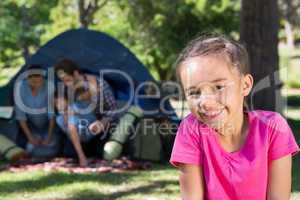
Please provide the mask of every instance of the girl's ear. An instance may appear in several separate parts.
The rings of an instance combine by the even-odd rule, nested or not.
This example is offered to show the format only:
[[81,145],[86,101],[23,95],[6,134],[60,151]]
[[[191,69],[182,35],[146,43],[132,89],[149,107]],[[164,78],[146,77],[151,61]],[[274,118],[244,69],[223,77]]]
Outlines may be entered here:
[[253,77],[249,74],[247,74],[243,76],[242,81],[242,93],[244,97],[245,95],[245,97],[249,95],[252,89],[253,85]]

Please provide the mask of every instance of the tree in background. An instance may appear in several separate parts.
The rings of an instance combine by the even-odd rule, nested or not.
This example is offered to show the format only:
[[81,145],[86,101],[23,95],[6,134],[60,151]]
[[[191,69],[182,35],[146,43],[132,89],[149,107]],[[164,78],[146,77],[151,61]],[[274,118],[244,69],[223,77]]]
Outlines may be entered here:
[[251,71],[254,77],[255,85],[253,92],[254,97],[250,103],[256,108],[281,111],[281,107],[277,103],[281,102],[280,95],[276,90],[279,81],[278,66],[278,41],[279,19],[277,1],[271,0],[242,0],[240,35],[241,42],[244,42],[249,53],[250,59]]
[[108,0],[77,0],[78,2],[78,6],[79,18],[80,24],[82,28],[88,28],[90,24],[94,23],[94,18],[97,11],[98,11],[105,6],[108,2]]
[[[0,56],[0,63],[4,63],[8,66],[13,66],[7,60],[15,61],[21,57],[23,52],[26,57],[52,38],[65,31],[73,28],[86,27],[90,29],[106,32],[122,42],[126,46],[141,60],[155,77],[157,80],[170,80],[174,74],[172,66],[179,52],[191,38],[195,37],[198,33],[212,31],[225,33],[231,35],[238,35],[239,18],[238,16],[240,5],[238,0],[162,0],[164,1],[134,0],[111,1],[103,0],[57,0],[49,2],[34,0],[3,0],[0,5],[5,8],[5,17],[0,19],[0,29],[2,35],[0,43],[6,53],[6,58]],[[21,15],[16,16],[15,10],[19,11],[22,7],[26,7],[26,18]],[[19,25],[22,20],[26,23],[31,24],[24,27],[31,27],[26,30]],[[23,51],[20,44],[26,43],[26,50]],[[18,66],[22,66],[23,62],[19,62]],[[37,20],[26,20],[32,18]],[[8,27],[12,22],[13,26]]]
[[213,31],[216,32],[221,32],[229,35],[238,32],[239,16],[238,18],[239,5],[239,1],[221,0],[168,0],[160,1],[138,0],[122,0],[119,4],[128,14],[128,19],[132,28],[130,35],[130,47],[133,46],[138,52],[144,64],[156,75],[157,79],[164,80],[169,80],[174,78],[173,64],[180,50],[184,47],[187,42],[200,33]]
[[[48,30],[46,33],[41,36],[43,43],[45,43],[61,33],[70,29],[79,28],[87,28],[104,31],[101,25],[99,28],[99,18],[103,17],[99,15],[99,11],[105,10],[105,9],[111,1],[105,0],[59,0],[57,5],[51,11],[50,18],[52,23],[47,26]],[[114,14],[116,6],[110,7],[110,12]],[[107,23],[113,23],[108,21]]]
[[0,54],[0,67],[12,67],[24,63],[22,58],[26,59],[40,46],[40,42],[41,35],[46,31],[45,26],[50,23],[49,15],[52,8],[57,4],[57,0],[50,1],[26,0],[2,0],[0,3],[0,11],[1,15],[0,22],[0,45],[1,49]]
[[279,5],[281,17],[283,18],[284,27],[287,45],[288,47],[293,48],[294,48],[295,40],[295,28],[300,26],[300,0],[279,0]]

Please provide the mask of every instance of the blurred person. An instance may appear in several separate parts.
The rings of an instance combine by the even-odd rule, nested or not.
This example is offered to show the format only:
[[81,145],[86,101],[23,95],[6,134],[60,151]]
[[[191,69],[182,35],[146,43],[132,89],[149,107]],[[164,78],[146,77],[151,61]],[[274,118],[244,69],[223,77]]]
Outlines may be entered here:
[[[59,152],[60,147],[59,144],[59,136],[55,127],[55,118],[54,113],[49,110],[48,96],[51,96],[53,92],[48,89],[46,76],[41,66],[39,65],[31,65],[26,71],[25,73],[28,73],[25,79],[20,81],[16,81],[15,86],[14,94],[15,108],[15,117],[27,139],[26,150],[32,157],[36,157],[49,158],[56,156]],[[40,109],[45,109],[45,112],[42,111],[37,113]]]

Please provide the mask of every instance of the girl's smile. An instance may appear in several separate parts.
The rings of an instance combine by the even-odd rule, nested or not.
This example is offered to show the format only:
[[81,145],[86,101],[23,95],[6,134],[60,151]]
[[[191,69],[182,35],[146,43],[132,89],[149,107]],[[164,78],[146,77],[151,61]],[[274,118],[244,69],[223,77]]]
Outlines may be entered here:
[[201,113],[200,112],[198,113],[201,117],[202,118],[206,121],[210,121],[215,120],[221,118],[221,116],[223,113],[224,109],[218,111],[214,111]]

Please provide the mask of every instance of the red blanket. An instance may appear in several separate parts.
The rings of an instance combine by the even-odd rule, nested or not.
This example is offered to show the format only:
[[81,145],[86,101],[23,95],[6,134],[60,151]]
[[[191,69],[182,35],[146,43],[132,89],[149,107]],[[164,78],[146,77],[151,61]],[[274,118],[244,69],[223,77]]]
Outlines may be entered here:
[[6,165],[2,170],[7,170],[12,172],[29,171],[33,170],[56,171],[60,171],[70,173],[98,173],[117,172],[121,172],[133,170],[145,170],[151,168],[151,162],[144,162],[132,161],[126,158],[123,158],[109,162],[104,160],[96,159],[89,159],[89,163],[87,167],[79,167],[77,160],[70,158],[56,158],[51,160],[35,159],[25,159],[16,163]]

